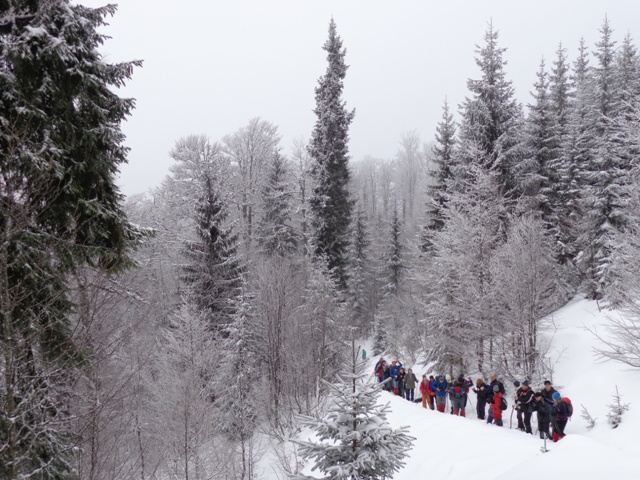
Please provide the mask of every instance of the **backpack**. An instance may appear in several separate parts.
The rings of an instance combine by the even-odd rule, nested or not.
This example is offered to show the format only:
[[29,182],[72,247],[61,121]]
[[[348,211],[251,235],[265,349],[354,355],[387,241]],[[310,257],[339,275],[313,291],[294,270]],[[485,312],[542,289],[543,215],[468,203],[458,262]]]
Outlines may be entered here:
[[567,417],[569,418],[572,416],[573,412],[573,407],[570,399],[566,397],[563,397],[562,399],[565,404],[567,408]]
[[457,385],[453,387],[453,392],[452,392],[455,398],[462,398],[464,397],[466,393],[465,389],[461,386],[459,385]]
[[503,410],[507,410],[508,406],[508,403],[506,399],[503,394],[501,401],[500,409]]

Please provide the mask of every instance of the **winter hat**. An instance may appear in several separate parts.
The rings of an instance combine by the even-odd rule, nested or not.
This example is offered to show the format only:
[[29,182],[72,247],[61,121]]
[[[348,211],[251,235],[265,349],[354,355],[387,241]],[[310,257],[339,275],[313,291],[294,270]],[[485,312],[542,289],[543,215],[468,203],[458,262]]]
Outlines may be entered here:
[[517,380],[516,379],[513,383],[514,387],[518,387],[520,386],[520,382]]
[[544,385],[551,385],[551,382],[549,380],[545,380],[544,383]]
[[463,376],[464,375],[460,375],[457,380],[458,382],[463,383],[465,380]]
[[542,392],[537,392],[533,395],[537,398],[537,397],[541,397],[543,396]]
[[451,382],[451,376],[448,374],[447,373],[446,378],[447,382]]
[[556,401],[560,400],[561,398],[561,397],[560,393],[556,391],[552,395],[552,399]]
[[529,384],[529,381],[525,379],[522,383],[523,386],[527,386],[528,388]]
[[445,377],[441,376],[439,376],[438,379],[438,381],[442,383],[443,382],[445,381]]
[[426,374],[422,375],[423,380],[424,379],[428,378],[427,377]]
[[494,385],[493,387],[493,391],[496,393],[499,392],[499,387],[498,385]]

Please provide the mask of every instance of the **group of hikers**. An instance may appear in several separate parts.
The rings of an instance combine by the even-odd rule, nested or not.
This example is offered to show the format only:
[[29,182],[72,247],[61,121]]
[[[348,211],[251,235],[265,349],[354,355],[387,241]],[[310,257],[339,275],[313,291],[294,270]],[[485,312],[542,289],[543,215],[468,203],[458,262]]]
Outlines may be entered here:
[[[378,382],[383,383],[383,388],[410,401],[421,401],[423,407],[445,413],[449,401],[451,414],[465,417],[469,390],[476,394],[477,402],[476,407],[478,419],[485,420],[485,414],[487,423],[503,427],[503,412],[508,409],[504,384],[497,377],[495,373],[490,374],[490,382],[486,383],[483,378],[478,378],[474,384],[470,377],[466,379],[461,374],[455,381],[448,375],[441,375],[437,377],[424,375],[419,383],[415,374],[411,368],[406,370],[398,359],[389,364],[382,357],[373,369]],[[531,420],[533,412],[537,412],[538,430],[541,439],[548,438],[556,442],[565,436],[565,428],[568,420],[574,412],[570,400],[556,391],[549,380],[544,380],[544,386],[535,393],[527,379],[521,383],[516,380],[514,385],[517,389],[514,395],[514,409],[517,413],[518,429],[533,435]],[[422,397],[416,400],[414,392],[418,387]]]

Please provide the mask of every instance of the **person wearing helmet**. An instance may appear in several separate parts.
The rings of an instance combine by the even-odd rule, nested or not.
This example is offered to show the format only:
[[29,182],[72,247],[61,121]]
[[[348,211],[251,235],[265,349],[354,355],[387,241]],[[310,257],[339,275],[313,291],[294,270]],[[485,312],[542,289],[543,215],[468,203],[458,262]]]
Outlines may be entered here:
[[551,395],[554,403],[552,408],[553,428],[553,441],[556,442],[563,438],[565,435],[564,431],[569,417],[568,407],[564,401],[563,401],[560,393],[556,391]]

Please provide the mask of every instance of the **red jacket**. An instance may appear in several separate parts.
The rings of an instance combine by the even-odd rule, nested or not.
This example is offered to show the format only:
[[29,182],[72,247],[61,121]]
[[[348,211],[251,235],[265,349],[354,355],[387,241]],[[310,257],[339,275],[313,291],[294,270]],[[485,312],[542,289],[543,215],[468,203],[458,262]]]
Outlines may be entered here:
[[502,412],[501,407],[503,395],[502,393],[498,392],[499,393],[494,393],[493,400],[493,404],[491,404],[491,408],[493,409],[494,417],[494,419],[502,419]]
[[422,381],[419,386],[421,394],[424,396],[428,396],[430,391],[430,384],[427,380],[427,382]]

